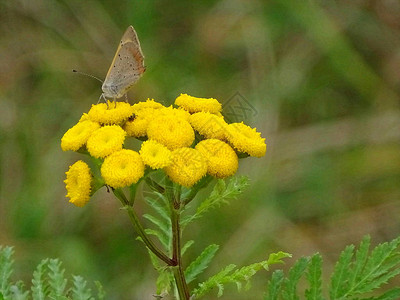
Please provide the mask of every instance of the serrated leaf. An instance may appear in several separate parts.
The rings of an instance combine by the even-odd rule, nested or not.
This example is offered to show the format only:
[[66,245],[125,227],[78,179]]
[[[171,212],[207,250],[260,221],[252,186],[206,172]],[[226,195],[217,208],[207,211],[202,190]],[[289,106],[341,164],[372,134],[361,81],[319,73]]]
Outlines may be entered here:
[[167,201],[163,195],[159,193],[155,193],[155,194],[158,198],[159,199],[154,199],[150,197],[145,197],[145,199],[146,203],[156,211],[166,222],[170,222],[170,210]]
[[187,267],[184,273],[185,275],[186,282],[188,283],[192,282],[195,278],[207,268],[212,259],[215,255],[219,248],[219,246],[214,244],[212,244],[205,248],[201,254]]
[[330,299],[337,299],[343,296],[348,289],[348,285],[349,267],[351,266],[351,262],[353,255],[354,249],[354,245],[348,245],[342,252],[337,263],[336,263],[333,274],[332,274],[331,278]]
[[232,264],[230,264],[218,273],[211,277],[203,283],[199,283],[198,288],[194,289],[192,294],[196,297],[194,298],[199,298],[203,296],[210,291],[215,287],[218,287],[219,292],[218,293],[218,297],[223,291],[223,285],[220,283],[224,277],[228,275],[235,267],[236,269],[236,265]]
[[64,278],[64,274],[65,270],[60,268],[62,263],[57,259],[50,259],[48,265],[48,267],[50,271],[48,272],[49,282],[50,287],[49,296],[57,299],[61,299],[63,296],[67,283],[67,279]]
[[322,286],[322,258],[318,253],[313,255],[311,259],[309,264],[307,274],[306,272],[307,279],[310,285],[310,288],[305,291],[305,295],[307,300],[323,300],[322,293],[321,284]]
[[284,263],[285,262],[281,259],[288,258],[292,257],[292,255],[288,253],[280,251],[279,252],[273,253],[270,254],[268,259],[267,261],[268,265],[276,264],[280,263]]
[[106,298],[105,297],[106,294],[102,285],[99,281],[95,281],[94,283],[95,283],[97,290],[97,298],[98,300],[102,300]]
[[283,262],[277,257],[289,255],[287,253],[281,252],[274,255],[270,255],[268,260],[252,264],[248,266],[245,266],[237,270],[233,270],[237,267],[234,265],[230,265],[217,274],[213,276],[203,283],[199,284],[199,287],[193,292],[196,297],[202,296],[208,292],[214,287],[218,287],[218,296],[222,295],[223,291],[223,286],[228,283],[235,283],[238,289],[240,289],[243,281],[246,285],[247,290],[250,286],[250,281],[251,277],[255,275],[259,270],[263,269],[267,270],[269,265],[268,261],[274,261],[275,263],[279,263]]
[[157,295],[168,294],[169,294],[172,289],[173,284],[174,280],[174,276],[169,268],[162,268],[158,270],[159,274],[157,278],[156,284],[157,290]]
[[217,181],[209,197],[208,197],[202,202],[200,204],[194,214],[185,218],[182,218],[181,223],[181,227],[184,228],[188,224],[193,221],[203,216],[206,212],[223,204],[227,204],[229,199],[235,199],[248,185],[248,179],[244,176],[239,177],[234,177],[230,179],[228,185],[226,185],[225,181],[221,179]]
[[146,234],[156,236],[159,240],[163,246],[164,248],[168,250],[170,247],[170,239],[161,232],[157,230],[153,229],[150,229],[148,228],[144,230]]
[[298,282],[303,274],[304,274],[307,267],[310,259],[308,257],[304,257],[299,259],[289,271],[289,276],[284,281],[284,289],[282,293],[283,299],[288,300],[295,300],[299,299],[298,295],[297,294],[297,286]]
[[11,285],[10,290],[12,297],[13,300],[27,300],[29,295],[29,291],[24,291],[24,285],[22,281],[20,281],[13,285]]
[[400,288],[396,288],[392,289],[379,296],[376,297],[364,298],[360,300],[396,300],[400,299]]
[[142,216],[151,222],[159,228],[165,235],[169,235],[171,226],[170,219],[168,222],[164,221],[163,221],[152,215],[148,214],[145,214]]
[[194,241],[192,240],[190,240],[186,242],[182,248],[181,253],[183,256],[187,250],[194,244]]
[[0,246],[0,293],[6,300],[8,296],[9,298],[11,284],[9,280],[13,271],[13,266],[14,260],[13,262],[12,256],[14,252],[12,247],[4,247]]
[[370,236],[366,235],[362,240],[359,247],[356,252],[356,257],[354,265],[354,269],[351,273],[350,286],[354,286],[360,279],[361,274],[363,270],[368,257],[368,255],[370,244],[371,241]]
[[91,296],[91,291],[90,289],[86,287],[87,283],[81,276],[73,276],[73,280],[72,297],[73,300],[91,300],[95,299]]
[[284,277],[284,274],[282,270],[277,270],[275,271],[274,271],[269,282],[268,283],[268,287],[267,292],[264,297],[264,300],[278,300],[279,298]]
[[47,282],[45,281],[45,277],[47,273],[47,265],[49,261],[48,259],[45,259],[40,262],[36,268],[36,269],[33,274],[32,284],[31,288],[32,294],[33,299],[38,300],[44,300],[47,294],[47,293],[49,286]]

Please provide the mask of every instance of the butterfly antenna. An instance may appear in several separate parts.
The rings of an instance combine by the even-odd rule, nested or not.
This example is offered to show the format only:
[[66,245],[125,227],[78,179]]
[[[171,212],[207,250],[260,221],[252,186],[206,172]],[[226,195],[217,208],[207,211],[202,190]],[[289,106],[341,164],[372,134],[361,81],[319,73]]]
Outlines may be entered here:
[[74,69],[73,68],[72,72],[87,76],[95,79],[101,82],[102,84],[103,82],[104,81],[98,78],[99,77],[93,76],[93,75],[78,71]]

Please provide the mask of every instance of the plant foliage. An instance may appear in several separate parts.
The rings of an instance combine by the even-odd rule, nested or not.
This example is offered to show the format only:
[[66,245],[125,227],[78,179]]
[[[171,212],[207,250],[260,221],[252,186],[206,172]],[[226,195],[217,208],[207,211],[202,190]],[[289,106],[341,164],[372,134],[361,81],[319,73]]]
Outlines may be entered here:
[[218,297],[222,296],[224,289],[224,285],[231,283],[235,283],[239,292],[242,288],[242,283],[245,283],[245,288],[246,290],[250,288],[250,280],[252,276],[256,274],[259,270],[263,269],[268,270],[270,265],[279,263],[283,263],[282,259],[285,258],[290,257],[290,254],[282,252],[277,252],[279,253],[274,253],[269,256],[268,260],[256,263],[237,269],[235,264],[230,264],[222,270],[221,271],[204,282],[199,284],[197,288],[193,292],[193,296],[197,299],[202,297],[216,287],[218,288]]
[[[325,299],[336,300],[395,300],[400,299],[400,288],[396,287],[383,292],[381,287],[394,277],[400,273],[400,254],[399,250],[400,242],[400,237],[393,240],[393,241],[380,244],[370,251],[370,236],[364,237],[356,252],[354,244],[347,246],[342,252],[335,266],[326,295],[329,295],[329,298],[323,296],[322,285],[322,258],[320,254],[315,254],[311,257],[304,257],[299,259],[289,271],[288,275],[286,278],[282,270],[278,270],[273,273],[267,287],[267,292],[263,300],[294,300],[298,299],[321,300]],[[298,283],[301,278],[305,278],[308,285],[304,292],[304,297],[298,290]]]
[[14,282],[10,279],[13,271],[14,260],[12,259],[13,251],[12,247],[0,247],[0,300],[24,300],[28,299],[39,300],[49,299],[66,300],[84,300],[105,299],[105,295],[100,282],[95,282],[97,289],[97,294],[95,297],[90,288],[87,287],[87,282],[80,276],[72,276],[72,280],[68,280],[64,274],[66,270],[61,267],[62,263],[57,259],[45,259],[40,262],[33,274],[32,284],[29,290],[25,289],[24,284],[20,281]]

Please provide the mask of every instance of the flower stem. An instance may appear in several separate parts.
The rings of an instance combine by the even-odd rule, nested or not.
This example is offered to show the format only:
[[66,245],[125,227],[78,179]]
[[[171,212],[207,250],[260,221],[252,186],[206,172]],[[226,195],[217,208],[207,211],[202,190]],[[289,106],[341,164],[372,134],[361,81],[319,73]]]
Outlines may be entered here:
[[179,195],[174,195],[173,183],[166,177],[165,182],[166,194],[170,203],[171,211],[172,235],[172,251],[173,255],[172,260],[176,263],[176,267],[173,268],[174,276],[180,300],[189,300],[190,296],[189,290],[186,282],[182,266],[181,247],[181,241],[180,218],[180,189],[177,189]]
[[167,264],[171,266],[175,266],[176,262],[172,259],[171,259],[164,253],[149,239],[134,210],[132,206],[130,205],[128,200],[122,190],[118,189],[113,189],[114,194],[121,202],[128,213],[129,217],[134,228],[142,240],[148,248],[151,251],[159,258]]

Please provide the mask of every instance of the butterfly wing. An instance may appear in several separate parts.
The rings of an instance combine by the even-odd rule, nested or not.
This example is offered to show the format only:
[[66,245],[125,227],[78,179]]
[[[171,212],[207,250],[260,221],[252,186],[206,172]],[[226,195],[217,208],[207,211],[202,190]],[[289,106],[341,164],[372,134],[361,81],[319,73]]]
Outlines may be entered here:
[[145,71],[144,62],[144,58],[137,35],[133,27],[129,26],[125,32],[121,40],[102,87],[103,92],[105,97],[110,98],[119,98],[123,96],[137,81],[144,72]]

